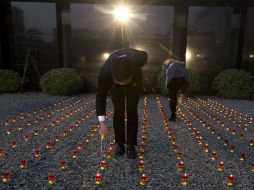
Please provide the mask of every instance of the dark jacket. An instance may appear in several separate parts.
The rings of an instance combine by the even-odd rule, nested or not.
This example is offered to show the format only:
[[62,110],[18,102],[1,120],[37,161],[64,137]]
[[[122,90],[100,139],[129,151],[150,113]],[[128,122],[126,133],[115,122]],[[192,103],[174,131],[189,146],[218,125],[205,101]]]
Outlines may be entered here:
[[163,75],[165,79],[166,84],[164,85],[168,86],[168,85],[173,78],[184,78],[187,83],[188,81],[188,74],[184,63],[176,60],[172,60],[174,61],[172,63],[168,65],[164,64],[163,67]]
[[106,61],[102,67],[99,75],[97,91],[96,98],[96,112],[97,116],[104,115],[106,114],[106,99],[108,90],[111,89],[111,88],[114,83],[114,81],[111,72],[111,65],[115,58],[119,56],[126,55],[131,58],[136,60],[135,61],[135,66],[133,72],[133,77],[130,85],[139,86],[142,88],[142,74],[141,67],[144,66],[147,61],[148,56],[146,52],[133,49],[121,49],[113,52]]

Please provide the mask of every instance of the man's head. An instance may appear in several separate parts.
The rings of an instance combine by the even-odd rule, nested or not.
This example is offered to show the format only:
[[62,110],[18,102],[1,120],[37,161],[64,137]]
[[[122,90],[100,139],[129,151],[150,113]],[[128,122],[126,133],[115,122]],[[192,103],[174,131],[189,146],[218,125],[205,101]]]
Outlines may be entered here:
[[112,62],[111,67],[111,72],[114,82],[121,85],[128,85],[132,80],[134,69],[134,60],[125,55],[124,55],[116,57]]

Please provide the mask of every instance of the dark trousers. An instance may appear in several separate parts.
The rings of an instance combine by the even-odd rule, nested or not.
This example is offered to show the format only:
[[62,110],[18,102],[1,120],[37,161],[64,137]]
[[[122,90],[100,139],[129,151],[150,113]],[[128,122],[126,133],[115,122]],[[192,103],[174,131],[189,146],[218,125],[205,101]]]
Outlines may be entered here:
[[184,91],[186,90],[187,86],[187,84],[184,78],[182,77],[178,78],[173,78],[169,83],[168,87],[169,91],[169,95],[170,101],[169,101],[171,113],[172,116],[176,116],[177,99],[177,95],[179,91],[179,90]]
[[115,140],[117,144],[124,144],[126,143],[125,134],[125,116],[124,118],[125,110],[125,106],[127,109],[127,145],[137,145],[138,122],[138,114],[137,107],[141,91],[140,87],[134,86],[132,84],[130,85],[123,86],[115,84],[111,95],[114,107],[113,125],[115,137]]

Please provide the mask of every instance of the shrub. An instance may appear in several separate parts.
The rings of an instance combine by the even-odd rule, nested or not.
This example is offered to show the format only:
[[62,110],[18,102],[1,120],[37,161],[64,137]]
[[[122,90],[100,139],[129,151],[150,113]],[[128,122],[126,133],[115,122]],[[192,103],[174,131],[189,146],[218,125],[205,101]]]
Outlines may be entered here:
[[250,97],[253,90],[253,78],[251,74],[245,71],[233,69],[231,69],[223,71],[216,76],[213,81],[212,87],[217,90],[220,96],[227,98],[246,98]]
[[200,92],[201,88],[201,79],[200,74],[196,72],[191,70],[187,70],[189,79],[189,92],[191,96],[193,96]]
[[10,70],[1,70],[0,68],[0,91],[1,93],[10,92],[14,92],[18,90],[21,84],[22,80],[22,79],[19,74]]
[[53,69],[43,75],[40,81],[40,86],[43,92],[46,92],[52,95],[70,95],[75,94],[80,92],[83,86],[83,81],[79,74],[73,69],[67,68],[61,68],[57,69]]
[[[187,70],[189,79],[189,94],[192,96],[196,94],[200,91],[201,87],[201,78],[199,74],[198,73],[191,70]],[[157,86],[161,94],[166,95],[168,95],[169,92],[168,89],[165,88],[165,78],[164,80],[162,74],[159,74],[157,78]]]

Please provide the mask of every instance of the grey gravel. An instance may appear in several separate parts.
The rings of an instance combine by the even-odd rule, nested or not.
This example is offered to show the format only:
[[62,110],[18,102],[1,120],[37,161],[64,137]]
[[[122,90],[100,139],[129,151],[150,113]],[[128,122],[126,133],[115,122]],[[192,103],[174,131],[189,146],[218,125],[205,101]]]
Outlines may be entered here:
[[[81,190],[100,189],[123,189],[140,190],[147,189],[151,190],[176,189],[229,189],[226,184],[227,178],[232,173],[235,177],[235,185],[230,189],[254,189],[254,174],[251,170],[251,165],[254,161],[254,146],[249,146],[248,141],[231,134],[208,117],[186,100],[187,105],[197,114],[208,123],[212,125],[222,137],[228,139],[230,143],[236,146],[236,152],[230,153],[220,140],[191,116],[183,105],[178,105],[193,123],[193,127],[197,128],[203,138],[203,145],[199,145],[189,129],[179,117],[175,125],[171,123],[171,127],[179,145],[179,149],[183,154],[183,160],[186,165],[185,171],[181,172],[176,169],[178,161],[164,125],[161,114],[157,106],[156,97],[160,98],[163,108],[169,117],[170,112],[167,98],[160,95],[147,95],[148,114],[147,129],[147,146],[145,150],[145,168],[144,172],[148,177],[148,182],[146,186],[140,186],[139,181],[140,173],[137,167],[139,159],[133,160],[127,160],[126,155],[117,159],[113,157],[107,161],[107,167],[105,171],[101,172],[103,179],[102,185],[95,185],[95,174],[100,171],[99,165],[102,158],[100,150],[100,142],[98,132],[93,136],[90,142],[86,142],[86,135],[90,133],[91,128],[98,122],[94,113],[71,132],[65,137],[61,137],[61,142],[54,142],[54,136],[62,134],[63,130],[67,130],[69,125],[74,125],[76,120],[91,112],[95,108],[94,101],[81,111],[74,113],[72,117],[63,121],[57,126],[51,126],[51,121],[64,114],[71,109],[76,108],[95,98],[95,94],[88,94],[70,97],[57,97],[46,95],[42,93],[24,93],[18,106],[19,94],[0,94],[0,120],[1,124],[0,137],[0,148],[6,149],[6,154],[0,158],[0,172],[7,170],[11,172],[11,181],[7,184],[0,182],[0,189],[5,190],[22,189],[20,190],[37,189],[45,190],[50,189],[77,189]],[[42,121],[35,125],[39,130],[39,134],[36,138],[32,133],[35,126],[26,126],[19,132],[16,128],[17,123],[8,127],[2,125],[2,120],[17,115],[21,112],[27,112],[48,105],[51,109],[77,101],[77,103],[66,110],[57,112],[45,120],[45,124],[49,125],[49,131],[42,131]],[[232,100],[211,97],[200,97],[191,99],[204,108],[197,98],[207,101],[208,98],[247,114],[251,116],[254,112],[254,101]],[[209,143],[210,147],[218,152],[218,160],[212,161],[210,157],[212,152],[204,153],[203,148],[204,143]],[[112,115],[108,118],[109,134],[103,149],[104,153],[112,140],[113,132],[112,127]],[[75,149],[78,141],[84,144],[83,150],[79,150],[79,156],[75,160],[71,156],[71,151]],[[142,95],[138,106],[140,127],[143,120],[143,110],[144,104]],[[248,139],[254,139],[251,133],[254,128],[254,124],[250,124],[248,132],[238,128]],[[56,174],[57,183],[53,185],[48,185],[47,176],[51,173]],[[187,186],[181,185],[181,177],[184,172],[189,173],[189,182]],[[217,165],[222,159],[225,163],[225,171],[220,174],[217,170]],[[28,163],[27,168],[22,171],[19,167],[19,159],[26,159]],[[212,110],[206,109],[210,115],[215,115],[227,124],[236,127],[226,119],[217,115]],[[66,160],[68,165],[65,171],[60,170],[58,164],[60,160]],[[42,154],[41,158],[34,158],[33,151],[37,148],[41,149]],[[12,149],[9,144],[12,139],[17,139],[18,145],[17,149]],[[50,139],[52,143],[52,149],[46,151],[44,143]],[[242,152],[246,153],[247,160],[241,162],[238,155]],[[31,140],[25,143],[22,137],[25,133],[30,134]],[[13,127],[14,131],[13,135],[6,135],[6,129]],[[140,142],[141,126],[139,129],[138,142]],[[112,108],[112,103],[108,102],[108,109]]]

